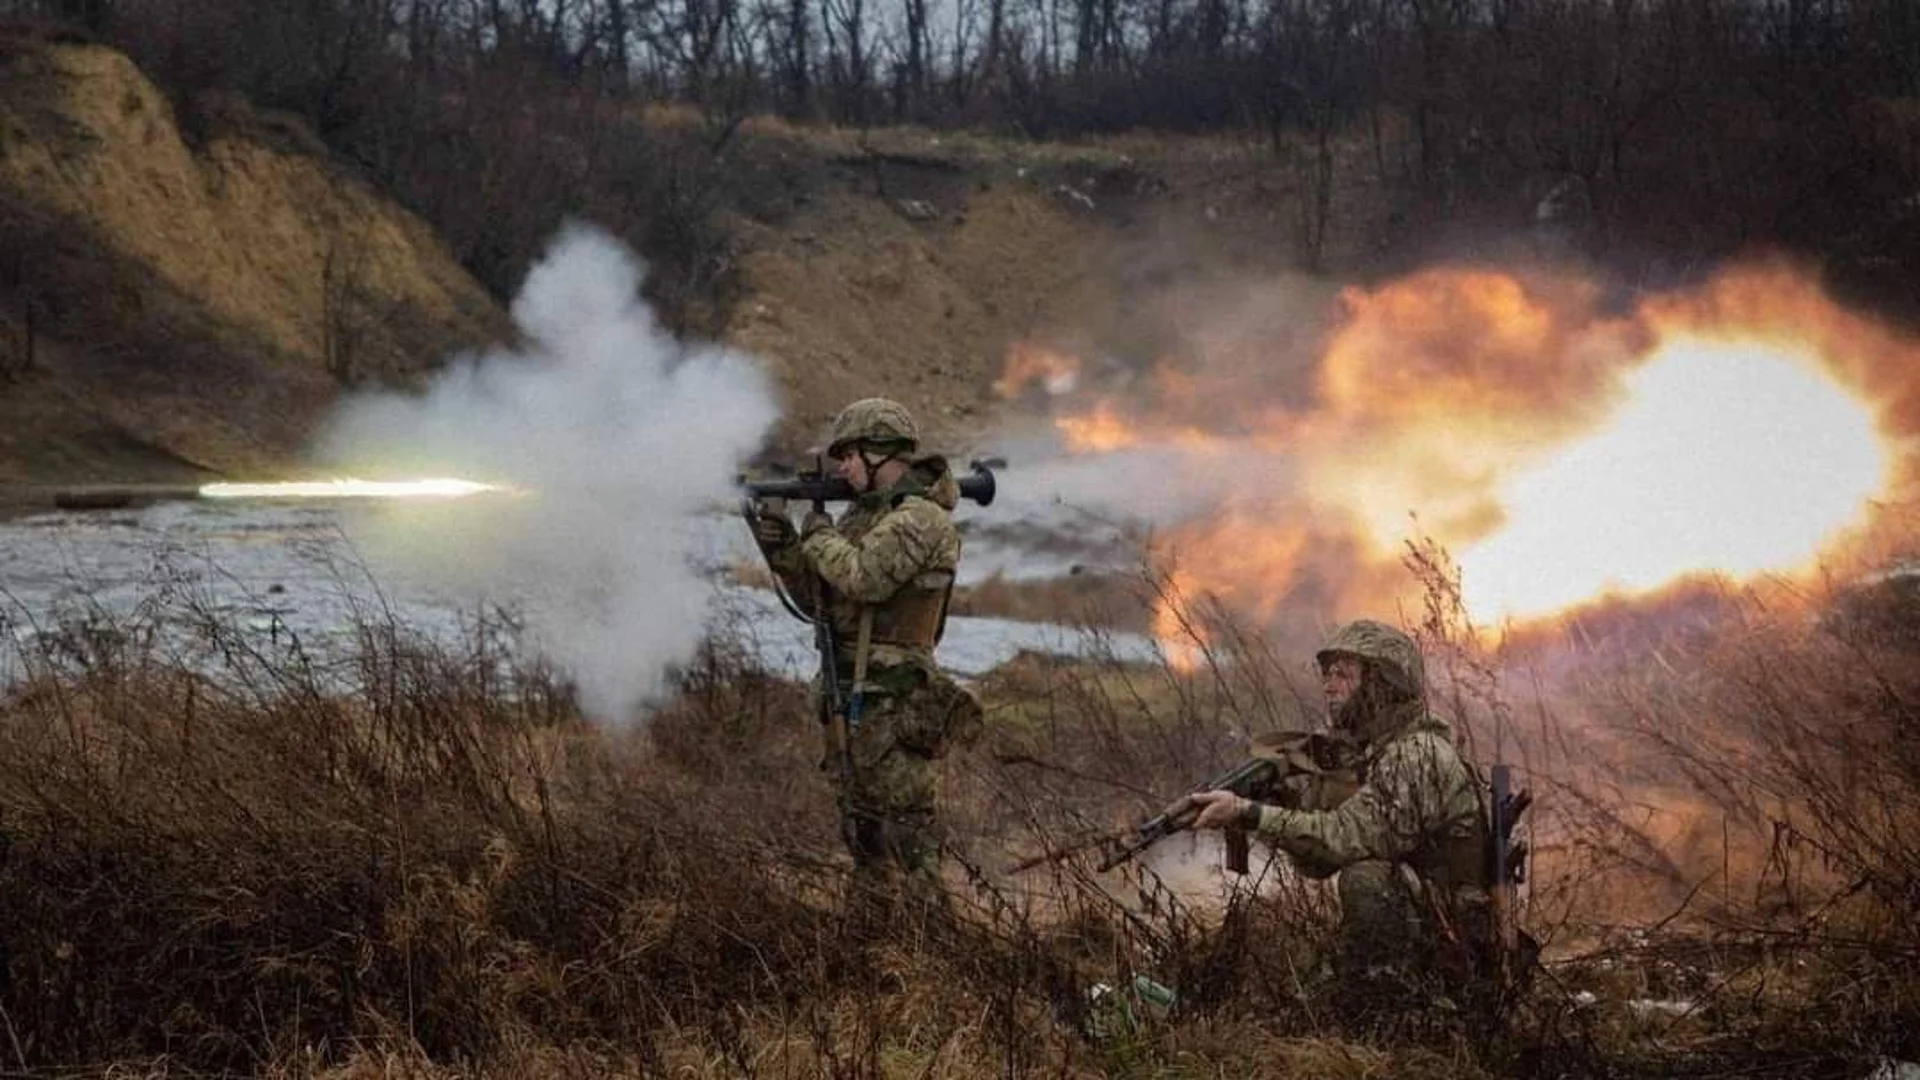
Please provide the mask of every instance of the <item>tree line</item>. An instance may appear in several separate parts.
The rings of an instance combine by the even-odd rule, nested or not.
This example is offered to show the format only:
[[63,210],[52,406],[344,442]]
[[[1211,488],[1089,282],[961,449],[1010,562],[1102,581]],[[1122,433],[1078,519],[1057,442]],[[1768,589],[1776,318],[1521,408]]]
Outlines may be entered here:
[[[1920,95],[1920,4],[1913,0],[136,0],[0,0],[0,10],[50,15],[130,46],[191,76],[240,75],[266,95],[308,111],[324,130],[348,119],[356,81],[397,64],[411,77],[438,80],[505,63],[610,93],[666,98],[848,123],[1006,124],[1036,135],[1154,126],[1194,129],[1267,120],[1296,121],[1317,108],[1353,118],[1377,108],[1412,116],[1434,152],[1451,139],[1512,137],[1592,113],[1615,143],[1659,112],[1706,90],[1738,88],[1779,109],[1841,93],[1899,97]],[[1604,145],[1568,152],[1601,158],[1619,147]]]
[[[220,85],[305,117],[333,148],[364,163],[437,224],[474,210],[476,178],[538,196],[555,181],[537,159],[505,172],[494,155],[547,147],[612,103],[683,101],[721,119],[771,111],[802,121],[983,127],[1040,138],[1139,128],[1255,132],[1279,147],[1302,132],[1324,152],[1334,132],[1371,132],[1380,171],[1432,206],[1454,207],[1533,175],[1573,177],[1608,221],[1676,233],[1674,243],[1729,244],[1759,232],[1845,234],[1865,206],[1876,212],[1911,194],[1920,166],[1920,0],[644,0],[0,0],[0,12],[60,19],[125,49],[164,85],[184,93]],[[560,172],[606,172],[624,140],[589,139],[564,151],[594,161],[546,161]],[[488,240],[477,233],[461,254],[491,284],[501,284]],[[611,178],[594,186],[595,199],[657,199],[659,190],[618,192]]]

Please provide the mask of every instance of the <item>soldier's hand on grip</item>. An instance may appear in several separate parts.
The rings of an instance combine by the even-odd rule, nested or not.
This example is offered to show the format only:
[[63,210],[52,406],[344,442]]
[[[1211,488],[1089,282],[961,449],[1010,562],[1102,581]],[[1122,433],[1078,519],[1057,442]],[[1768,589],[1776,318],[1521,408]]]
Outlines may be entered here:
[[1216,790],[1197,793],[1188,796],[1191,804],[1200,808],[1200,812],[1193,825],[1196,829],[1225,828],[1238,824],[1246,817],[1252,801],[1232,792]]
[[755,541],[765,548],[780,548],[792,542],[796,535],[793,525],[782,508],[776,508],[772,501],[754,502],[751,528]]
[[812,510],[803,519],[800,531],[802,538],[810,536],[820,530],[832,527],[833,521],[830,515],[820,510]]

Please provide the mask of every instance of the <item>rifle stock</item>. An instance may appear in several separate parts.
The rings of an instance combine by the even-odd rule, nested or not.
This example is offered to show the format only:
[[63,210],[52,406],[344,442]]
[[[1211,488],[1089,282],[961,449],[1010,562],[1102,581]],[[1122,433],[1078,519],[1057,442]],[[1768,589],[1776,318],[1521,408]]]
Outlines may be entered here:
[[1513,953],[1518,941],[1518,931],[1513,908],[1513,894],[1516,885],[1524,882],[1527,847],[1524,841],[1516,844],[1512,835],[1519,819],[1531,804],[1532,796],[1529,790],[1513,791],[1511,766],[1499,762],[1492,766],[1490,780],[1490,818],[1491,845],[1490,892],[1496,933],[1501,947],[1502,963]]

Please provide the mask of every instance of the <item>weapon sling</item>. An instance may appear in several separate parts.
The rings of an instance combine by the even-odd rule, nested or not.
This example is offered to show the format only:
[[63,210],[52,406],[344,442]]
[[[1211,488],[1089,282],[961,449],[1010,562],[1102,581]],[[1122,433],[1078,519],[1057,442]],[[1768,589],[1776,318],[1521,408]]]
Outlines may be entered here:
[[[855,769],[852,742],[862,720],[867,669],[871,648],[873,614],[871,606],[862,606],[859,619],[853,668],[853,682],[843,707],[834,710],[830,718],[833,745],[839,779],[842,828],[850,847],[858,848],[859,825],[856,820]],[[829,671],[829,678],[837,680],[838,671]]]
[[853,669],[853,679],[847,709],[847,722],[849,736],[858,728],[864,709],[864,696],[873,635],[874,609],[869,605],[862,605],[859,618]]

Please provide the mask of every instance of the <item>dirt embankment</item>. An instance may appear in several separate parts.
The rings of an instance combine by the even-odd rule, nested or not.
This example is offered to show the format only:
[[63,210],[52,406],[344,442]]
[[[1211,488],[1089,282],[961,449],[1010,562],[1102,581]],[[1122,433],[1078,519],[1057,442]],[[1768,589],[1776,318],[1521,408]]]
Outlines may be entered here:
[[[434,231],[338,160],[298,122],[230,98],[201,98],[178,109],[127,58],[102,46],[0,39],[0,481],[170,480],[291,471],[310,431],[344,389],[370,382],[406,385],[462,349],[510,336],[503,306],[458,265]],[[840,404],[876,392],[903,399],[922,419],[932,445],[954,452],[989,451],[995,380],[1013,341],[1097,332],[1153,350],[1141,313],[1171,280],[1272,270],[1292,260],[1295,217],[1286,171],[1266,151],[1217,140],[1059,146],[902,130],[854,133],[749,121],[721,157],[717,219],[731,272],[714,330],[767,363],[783,393],[786,417],[769,450],[786,457],[816,442]]]
[[1017,191],[998,190],[957,171],[916,187],[921,196],[882,196],[847,188],[826,192],[806,214],[777,228],[742,220],[734,232],[743,241],[742,296],[726,328],[727,339],[765,359],[774,370],[788,409],[777,442],[793,450],[817,440],[838,407],[851,399],[876,394],[897,398],[912,409],[935,444],[965,450],[995,403],[991,391],[1009,342],[1038,328],[1088,269],[1081,225],[1066,213]]
[[171,102],[120,53],[85,43],[0,42],[0,480],[187,479],[203,474],[281,471],[341,388],[372,380],[404,382],[459,348],[503,337],[507,326],[499,306],[448,256],[431,230],[340,166],[298,125],[227,99],[197,101],[183,124]]

